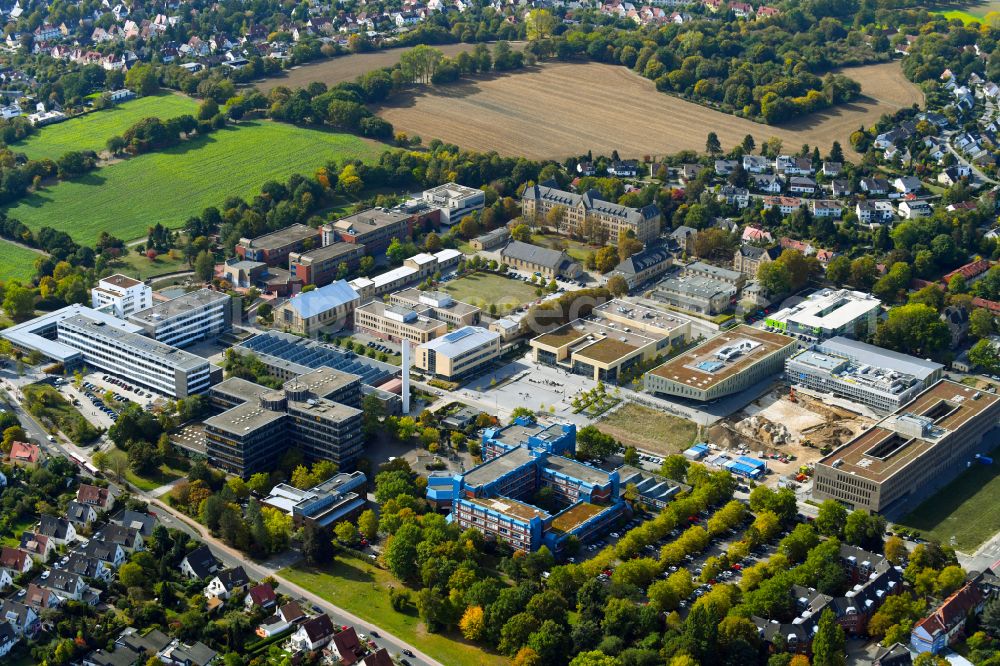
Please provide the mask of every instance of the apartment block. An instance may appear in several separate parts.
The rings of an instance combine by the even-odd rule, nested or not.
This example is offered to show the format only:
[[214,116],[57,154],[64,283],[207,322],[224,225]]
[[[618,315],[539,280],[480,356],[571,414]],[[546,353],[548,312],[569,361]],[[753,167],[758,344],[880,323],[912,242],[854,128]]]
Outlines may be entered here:
[[152,289],[143,282],[121,274],[115,274],[99,280],[98,285],[91,289],[92,308],[97,309],[106,309],[110,313],[120,318],[125,318],[134,313],[152,306]]

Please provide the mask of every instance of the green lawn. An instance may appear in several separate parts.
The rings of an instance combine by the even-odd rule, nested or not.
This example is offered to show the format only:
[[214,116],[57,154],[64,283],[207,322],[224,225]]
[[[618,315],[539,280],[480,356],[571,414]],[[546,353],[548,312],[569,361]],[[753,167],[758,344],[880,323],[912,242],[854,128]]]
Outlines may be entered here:
[[12,524],[10,528],[12,534],[0,538],[0,546],[15,547],[19,547],[21,536],[24,531],[30,530],[37,521],[35,517],[29,515],[24,517]]
[[[979,545],[1000,530],[1000,463],[995,462],[992,466],[975,464],[955,480],[926,501],[897,525],[920,531],[923,538],[937,540],[944,544],[949,544],[954,536],[956,548],[966,553],[973,553]],[[996,461],[999,450],[991,455]]]
[[78,438],[85,438],[90,442],[99,435],[99,431],[90,427],[78,434],[78,426],[90,426],[85,417],[50,384],[42,383],[36,383],[23,387],[22,391],[26,399],[26,405],[28,409],[36,419],[53,423],[66,435],[79,444]]
[[950,11],[932,12],[943,16],[946,20],[959,19],[964,23],[967,24],[975,22],[978,23],[982,23],[983,16],[979,16],[964,10],[948,10]]
[[34,262],[42,254],[6,241],[0,240],[0,281],[7,281],[12,279],[29,280],[34,274]]
[[145,476],[139,476],[130,469],[126,472],[125,477],[128,482],[137,487],[142,491],[149,492],[185,476],[185,472],[172,467],[167,463],[163,463],[159,468],[157,472],[153,474]]
[[389,605],[388,588],[402,586],[390,573],[357,559],[338,557],[330,565],[320,570],[300,565],[279,571],[279,575],[406,641],[444,664],[459,666],[499,666],[508,662],[502,657],[484,652],[478,646],[465,643],[461,637],[427,633],[412,604],[408,613],[398,613]]
[[174,229],[208,206],[220,206],[228,196],[250,197],[258,193],[261,185],[270,180],[285,180],[294,173],[311,174],[331,158],[353,158],[374,160],[383,149],[382,145],[351,135],[297,127],[289,124],[261,121],[227,128],[165,150],[140,156],[102,168],[74,181],[62,182],[33,194],[7,210],[9,216],[18,219],[34,230],[47,226],[67,231],[78,242],[91,245],[104,229],[127,241],[144,236],[149,228],[159,222]]
[[159,95],[141,98],[45,127],[23,141],[10,147],[17,152],[24,152],[32,159],[49,158],[54,160],[71,151],[84,150],[101,151],[105,149],[107,139],[121,133],[140,119],[148,117],[158,117],[165,120],[187,114],[196,114],[198,103],[195,99],[179,94],[164,93]]
[[496,304],[498,314],[503,315],[520,306],[531,302],[539,298],[535,291],[537,287],[521,281],[486,272],[478,272],[440,285],[440,289],[449,293],[457,300],[480,307],[485,312],[489,312],[490,304]]
[[144,253],[138,253],[131,247],[129,254],[110,265],[114,271],[139,279],[145,279],[173,272],[191,270],[179,250],[172,251],[177,257],[172,257],[168,254],[159,255],[154,260],[150,260]]
[[555,234],[541,234],[537,233],[532,235],[532,243],[539,246],[559,250],[565,250],[570,257],[576,261],[583,263],[586,259],[589,253],[595,250],[586,244]]

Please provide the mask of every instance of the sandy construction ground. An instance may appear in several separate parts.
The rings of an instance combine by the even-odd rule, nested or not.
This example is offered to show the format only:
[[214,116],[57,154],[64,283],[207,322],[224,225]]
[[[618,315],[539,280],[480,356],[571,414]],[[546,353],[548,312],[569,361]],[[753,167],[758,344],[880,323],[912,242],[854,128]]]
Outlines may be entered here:
[[[254,83],[258,89],[265,93],[277,86],[286,86],[292,88],[303,87],[314,81],[319,81],[331,86],[341,82],[352,81],[360,75],[378,68],[389,67],[398,63],[400,54],[410,47],[404,47],[373,52],[347,55],[320,61],[297,67],[284,73],[280,76],[264,79]],[[433,46],[443,52],[445,56],[452,57],[463,51],[473,51],[475,44],[458,43]],[[511,42],[512,49],[521,50],[523,42]],[[491,52],[493,47],[489,44]]]
[[898,62],[852,68],[844,72],[861,83],[864,97],[860,101],[781,126],[767,126],[719,112],[655,91],[654,84],[624,67],[594,63],[548,63],[530,71],[467,81],[420,91],[395,99],[393,104],[376,110],[399,131],[421,136],[425,144],[435,137],[467,149],[494,150],[506,155],[559,159],[592,151],[607,154],[616,149],[624,156],[656,155],[688,149],[703,151],[707,132],[716,131],[725,149],[739,143],[746,134],[752,134],[759,144],[774,135],[796,151],[804,142],[825,152],[836,139],[849,152],[849,134],[862,125],[871,125],[881,114],[924,101],[921,91],[904,77]]

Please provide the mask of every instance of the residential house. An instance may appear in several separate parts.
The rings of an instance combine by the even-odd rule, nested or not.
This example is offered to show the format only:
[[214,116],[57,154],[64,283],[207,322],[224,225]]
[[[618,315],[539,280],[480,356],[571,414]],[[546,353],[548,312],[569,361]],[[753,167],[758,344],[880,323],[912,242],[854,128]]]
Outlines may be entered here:
[[41,459],[41,450],[38,445],[16,441],[12,443],[12,448],[9,457],[11,463],[17,466],[32,467],[36,466]]
[[334,626],[329,616],[325,614],[314,617],[302,623],[290,638],[290,647],[297,651],[314,651],[326,646],[334,636]]
[[77,494],[76,501],[93,507],[99,511],[105,511],[109,510],[114,502],[114,498],[109,489],[87,484],[81,484],[78,489]]
[[912,666],[912,656],[907,646],[898,642],[888,647],[880,647],[875,656],[872,666]]
[[751,174],[764,174],[770,169],[770,162],[766,157],[758,155],[744,155],[742,158],[742,162],[744,170]]
[[612,176],[619,177],[637,177],[639,174],[640,166],[637,160],[613,161],[607,168],[607,173]]
[[740,209],[746,208],[749,204],[750,199],[748,189],[736,187],[729,185],[725,185],[720,188],[717,198],[720,202],[725,202],[726,204],[735,206]]
[[780,177],[770,174],[751,175],[751,182],[754,189],[758,191],[773,194],[780,194],[783,189],[783,182]]
[[36,584],[53,592],[65,600],[82,601],[89,588],[83,577],[77,574],[62,570],[52,569],[34,581]]
[[798,209],[802,206],[802,199],[797,197],[775,196],[765,196],[763,199],[763,207],[767,210],[777,207],[782,215],[788,215]]
[[364,666],[393,666],[394,663],[387,649],[383,647],[364,656],[361,662]]
[[0,600],[0,624],[6,623],[10,624],[17,636],[33,637],[41,627],[38,613],[28,606],[10,599]]
[[962,266],[944,275],[942,279],[945,284],[949,283],[952,277],[956,275],[961,274],[968,284],[973,284],[984,276],[989,271],[993,264],[989,259],[979,259]]
[[199,641],[192,644],[185,644],[174,638],[158,655],[161,662],[167,666],[205,666],[216,661],[218,655],[216,651]]
[[262,583],[250,589],[245,598],[244,603],[246,610],[248,611],[255,607],[266,609],[272,608],[276,605],[277,599],[275,592],[271,585],[267,583]]
[[843,165],[841,162],[823,161],[821,170],[824,176],[832,178],[840,175],[843,169]]
[[843,206],[840,201],[830,200],[810,200],[809,205],[810,210],[814,217],[824,217],[839,218],[842,214]]
[[357,663],[367,650],[361,643],[354,627],[350,627],[334,634],[327,648],[331,654],[343,664],[347,666]]
[[990,595],[989,590],[981,583],[977,577],[966,584],[943,601],[941,605],[929,615],[916,623],[911,633],[911,648],[919,653],[928,652],[939,654],[963,637],[967,619],[970,615],[979,613]]
[[77,552],[88,557],[97,559],[105,563],[113,569],[116,569],[122,565],[126,558],[126,552],[120,545],[106,542],[95,539],[90,539],[86,545],[77,549]]
[[17,574],[21,574],[31,570],[31,568],[35,561],[31,554],[27,551],[19,548],[12,548],[9,546],[4,546],[0,548],[0,568],[9,569]]
[[110,520],[111,523],[121,526],[136,529],[143,538],[147,538],[151,536],[156,525],[156,519],[148,513],[125,509],[114,515]]
[[784,155],[780,155],[775,160],[775,171],[787,177],[798,176],[810,176],[815,172],[810,158],[798,157]]
[[714,165],[714,169],[717,176],[726,176],[732,173],[736,169],[737,163],[735,160],[715,160]]
[[741,238],[741,243],[773,243],[773,238],[770,232],[759,227],[751,225],[744,228]]
[[678,251],[683,252],[689,255],[694,254],[695,239],[699,233],[694,228],[682,225],[671,232],[670,237]]
[[908,219],[914,219],[922,217],[928,217],[933,213],[930,205],[927,201],[921,200],[915,200],[913,201],[902,201],[898,207],[899,216]]
[[284,631],[290,627],[300,622],[304,621],[307,617],[296,601],[291,601],[280,607],[275,614],[265,619],[256,629],[256,634],[262,638],[268,638]]
[[699,164],[686,164],[681,166],[680,171],[680,179],[682,183],[688,183],[697,179],[700,174],[708,168]]
[[59,596],[50,590],[42,587],[34,582],[30,582],[26,588],[22,603],[32,609],[39,613],[44,609],[57,608],[63,604]]
[[128,553],[144,550],[144,540],[139,530],[135,528],[118,525],[112,523],[103,527],[95,533],[91,540],[95,540],[117,545],[124,549]]
[[26,531],[22,533],[19,548],[29,553],[34,557],[43,562],[47,562],[52,554],[56,551],[57,547],[54,539],[44,535]]
[[847,197],[853,192],[849,181],[842,179],[836,179],[830,183],[830,188],[832,196],[838,198]]
[[5,622],[0,623],[0,658],[6,657],[19,641],[20,639],[13,626]]
[[596,170],[592,162],[584,161],[578,163],[576,167],[577,172],[581,177],[595,176]]
[[790,193],[801,194],[814,194],[817,189],[817,184],[812,178],[799,176],[789,178],[788,183]]
[[59,562],[54,565],[54,568],[71,572],[86,578],[95,578],[107,581],[111,581],[114,571],[111,565],[107,562],[98,558],[89,556],[82,553],[74,552],[69,554],[68,558],[65,563]]
[[734,255],[734,260],[733,269],[740,272],[749,279],[755,279],[760,265],[773,261],[781,255],[781,250],[778,246],[766,248],[758,246],[744,244],[740,246]]
[[54,539],[57,544],[61,545],[65,545],[76,540],[77,534],[74,525],[68,519],[44,514],[42,514],[35,532],[44,535]]
[[15,575],[19,575],[19,572],[13,572],[9,569],[4,568],[0,568],[0,593],[13,585],[13,579]]
[[217,597],[223,600],[228,600],[231,596],[238,595],[246,591],[249,585],[250,580],[242,566],[238,566],[233,568],[224,570],[220,572],[210,580],[203,593],[207,598]]
[[959,164],[945,168],[938,176],[937,181],[938,183],[949,187],[955,185],[964,178],[969,178],[971,174],[971,168],[967,165]]
[[881,196],[888,194],[890,186],[889,182],[885,179],[881,178],[873,178],[867,177],[861,179],[859,184],[862,191],[868,195]]
[[905,176],[897,177],[892,183],[894,188],[899,192],[903,194],[909,194],[917,192],[923,187],[920,180],[914,176]]
[[180,570],[186,577],[194,579],[204,579],[215,574],[219,569],[221,565],[207,545],[202,544],[185,556],[180,565]]
[[890,223],[895,217],[895,212],[891,204],[886,201],[861,201],[856,204],[855,211],[860,223],[869,225]]
[[85,527],[89,525],[97,519],[97,513],[93,507],[74,500],[69,503],[66,514],[67,519],[75,525]]

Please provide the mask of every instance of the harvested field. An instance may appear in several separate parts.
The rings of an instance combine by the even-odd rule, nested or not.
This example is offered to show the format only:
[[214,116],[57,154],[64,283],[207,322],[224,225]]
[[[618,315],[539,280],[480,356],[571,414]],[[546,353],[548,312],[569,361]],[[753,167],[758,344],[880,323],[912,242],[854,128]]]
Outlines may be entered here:
[[881,114],[924,101],[920,90],[905,79],[898,62],[851,68],[843,72],[860,83],[865,98],[782,126],[768,126],[712,110],[656,91],[653,83],[624,67],[594,63],[549,63],[529,71],[466,81],[415,92],[379,109],[378,114],[393,124],[396,130],[422,136],[425,142],[437,137],[465,148],[533,158],[563,158],[592,151],[609,155],[614,149],[627,156],[671,153],[686,149],[703,151],[707,132],[716,131],[725,149],[739,143],[747,133],[754,136],[758,145],[771,136],[781,138],[786,147],[798,149],[804,142],[825,152],[835,139],[849,152],[849,134],[862,125],[871,125]]
[[[393,66],[399,61],[400,54],[411,47],[404,47],[367,53],[352,54],[324,60],[297,67],[278,76],[265,79],[254,83],[257,88],[266,94],[270,90],[278,86],[286,86],[290,88],[304,87],[312,82],[322,82],[330,86],[347,81],[352,81],[359,76],[375,69]],[[459,43],[433,46],[443,52],[445,56],[452,57],[463,51],[472,51],[476,44]],[[520,50],[524,43],[520,42],[509,42],[515,50]]]

